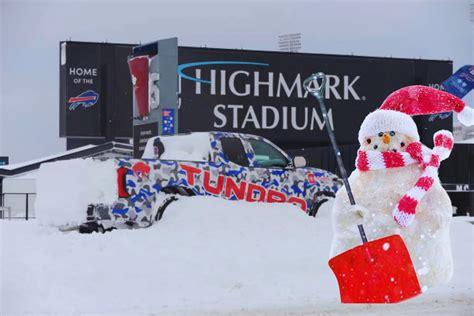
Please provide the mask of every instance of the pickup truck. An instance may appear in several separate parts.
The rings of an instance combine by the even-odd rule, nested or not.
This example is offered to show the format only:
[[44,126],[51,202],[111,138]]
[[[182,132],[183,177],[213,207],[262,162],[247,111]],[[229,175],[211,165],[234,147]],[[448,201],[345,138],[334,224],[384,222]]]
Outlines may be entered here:
[[310,215],[315,216],[319,207],[336,193],[342,182],[337,176],[327,171],[315,168],[305,167],[307,161],[302,157],[290,158],[285,152],[263,137],[248,134],[221,132],[198,132],[193,133],[154,137],[147,142],[142,159],[114,159],[117,171],[117,200],[110,205],[100,204],[89,205],[87,212],[87,220],[91,222],[108,222],[108,227],[114,227],[116,223],[125,223],[129,226],[148,227],[157,219],[157,213],[164,200],[160,197],[164,196],[166,201],[166,194],[191,196],[196,195],[209,195],[231,200],[243,200],[251,202],[290,203],[297,205],[300,209]]

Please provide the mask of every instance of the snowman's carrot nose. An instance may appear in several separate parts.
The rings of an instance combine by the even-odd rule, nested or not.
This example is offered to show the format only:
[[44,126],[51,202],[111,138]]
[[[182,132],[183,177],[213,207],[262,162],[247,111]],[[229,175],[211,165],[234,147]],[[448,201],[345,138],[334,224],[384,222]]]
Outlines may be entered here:
[[383,136],[383,143],[388,144],[390,143],[391,139],[389,135],[385,134]]

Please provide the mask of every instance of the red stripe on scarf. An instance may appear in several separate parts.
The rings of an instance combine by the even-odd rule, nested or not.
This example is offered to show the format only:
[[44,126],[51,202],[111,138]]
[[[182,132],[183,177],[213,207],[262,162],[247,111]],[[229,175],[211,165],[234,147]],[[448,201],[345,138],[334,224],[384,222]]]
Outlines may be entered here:
[[430,161],[424,166],[426,167],[430,166],[432,167],[439,168],[440,163],[439,156],[438,156],[434,154],[431,157]]
[[422,144],[418,142],[413,142],[407,146],[406,151],[407,152],[409,153],[411,157],[421,163],[423,161],[422,152]]
[[398,208],[399,210],[408,214],[415,214],[415,212],[418,202],[414,199],[411,197],[407,195],[404,195],[400,200],[398,204]]
[[393,168],[406,166],[403,158],[401,154],[397,152],[382,152],[382,156],[384,161],[385,166],[388,168]]
[[420,177],[416,183],[415,186],[420,188],[424,190],[424,191],[428,191],[431,187],[434,182],[434,179],[431,177],[424,176],[426,177]]
[[358,153],[358,158],[356,162],[357,164],[357,169],[361,171],[368,171],[369,169],[369,165],[368,161],[367,154],[365,151],[359,150]]

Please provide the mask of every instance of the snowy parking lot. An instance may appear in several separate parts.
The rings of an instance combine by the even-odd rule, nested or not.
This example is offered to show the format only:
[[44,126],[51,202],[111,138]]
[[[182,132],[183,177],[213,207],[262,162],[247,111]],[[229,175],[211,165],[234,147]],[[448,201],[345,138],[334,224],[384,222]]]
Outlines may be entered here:
[[306,314],[338,315],[342,314],[379,315],[423,314],[436,315],[474,315],[473,271],[474,219],[465,217],[454,217],[451,234],[455,266],[453,279],[448,285],[432,289],[409,301],[394,305],[340,305],[336,280],[327,264],[332,233],[330,205],[323,206],[316,219],[306,215],[297,208],[286,204],[265,204],[227,201],[213,198],[193,197],[179,200],[167,209],[162,220],[150,228],[130,231],[115,231],[104,234],[81,235],[75,232],[63,233],[56,228],[40,226],[37,221],[0,221],[1,269],[1,314],[76,314],[144,315],[219,314],[267,315]]

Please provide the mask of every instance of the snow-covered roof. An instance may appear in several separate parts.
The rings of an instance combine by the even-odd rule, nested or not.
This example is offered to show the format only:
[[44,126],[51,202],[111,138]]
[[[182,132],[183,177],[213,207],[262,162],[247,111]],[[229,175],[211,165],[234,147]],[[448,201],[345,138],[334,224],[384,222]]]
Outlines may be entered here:
[[88,145],[69,150],[63,152],[32,160],[15,164],[11,164],[0,167],[0,177],[15,176],[34,170],[38,169],[42,163],[69,159],[91,157],[106,154],[111,152],[120,157],[132,157],[133,145],[115,142],[109,142],[101,145]]
[[169,160],[209,161],[209,154],[211,149],[210,145],[209,132],[196,132],[196,133],[172,135],[173,136],[161,136],[150,138],[147,143],[142,158],[147,159],[151,159],[155,158],[154,147],[154,143],[155,139],[159,138],[163,144],[164,152],[160,155],[160,159]]
[[83,151],[87,149],[93,148],[97,146],[93,145],[87,145],[85,146],[84,146],[69,150],[63,152],[32,160],[22,162],[14,164],[10,164],[6,165],[0,167],[0,169],[12,170],[20,168],[26,166],[46,161],[46,160],[50,160],[61,157],[65,155],[66,155]]
[[9,177],[8,178],[8,179],[23,180],[35,180],[38,174],[38,170],[33,170],[35,171],[28,172],[13,176]]

